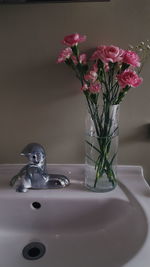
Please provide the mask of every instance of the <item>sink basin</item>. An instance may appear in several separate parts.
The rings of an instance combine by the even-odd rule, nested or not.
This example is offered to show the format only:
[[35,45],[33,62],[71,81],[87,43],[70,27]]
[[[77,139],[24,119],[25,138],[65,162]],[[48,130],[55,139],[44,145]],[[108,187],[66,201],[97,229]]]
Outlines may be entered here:
[[[26,267],[30,266],[43,267],[101,267],[119,267],[123,266],[136,267],[149,267],[150,256],[148,251],[150,242],[148,220],[148,209],[147,200],[150,202],[149,198],[150,194],[149,188],[141,177],[143,177],[141,167],[127,166],[122,166],[118,167],[119,184],[117,188],[108,193],[95,193],[88,191],[84,186],[84,165],[48,165],[49,172],[59,172],[69,177],[71,181],[71,185],[63,189],[53,190],[31,190],[27,193],[18,193],[8,186],[9,179],[22,167],[19,165],[0,165],[0,210],[1,214],[0,219],[0,266],[5,267]],[[37,259],[35,255],[39,250],[32,247],[31,259],[27,259],[23,257],[23,248],[30,243],[42,243],[46,249],[45,253],[41,258]],[[143,264],[143,260],[146,261],[145,255],[147,255],[147,263]]]

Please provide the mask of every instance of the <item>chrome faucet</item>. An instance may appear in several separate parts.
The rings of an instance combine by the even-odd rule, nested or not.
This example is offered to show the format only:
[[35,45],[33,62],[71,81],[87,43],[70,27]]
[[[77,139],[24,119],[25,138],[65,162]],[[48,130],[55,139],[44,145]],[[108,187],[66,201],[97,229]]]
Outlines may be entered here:
[[30,189],[55,189],[64,187],[70,184],[70,183],[69,179],[65,176],[60,174],[48,174],[48,172],[46,166],[46,154],[44,149],[40,144],[36,143],[30,143],[25,147],[21,153],[21,155],[25,156],[28,160],[28,164],[23,167],[18,174],[13,177],[10,182],[10,185],[15,187],[17,192],[27,192],[29,188]]

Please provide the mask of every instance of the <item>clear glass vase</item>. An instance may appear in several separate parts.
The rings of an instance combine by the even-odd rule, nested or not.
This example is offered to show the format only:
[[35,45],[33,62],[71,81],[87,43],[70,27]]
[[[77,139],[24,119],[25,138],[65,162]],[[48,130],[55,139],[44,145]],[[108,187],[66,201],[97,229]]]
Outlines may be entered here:
[[99,110],[95,110],[92,116],[88,108],[85,124],[86,122],[85,145],[85,184],[87,188],[93,191],[98,192],[107,192],[112,190],[116,187],[117,183],[117,163],[118,141],[118,133],[119,111],[119,105],[108,105],[104,106],[101,112]]

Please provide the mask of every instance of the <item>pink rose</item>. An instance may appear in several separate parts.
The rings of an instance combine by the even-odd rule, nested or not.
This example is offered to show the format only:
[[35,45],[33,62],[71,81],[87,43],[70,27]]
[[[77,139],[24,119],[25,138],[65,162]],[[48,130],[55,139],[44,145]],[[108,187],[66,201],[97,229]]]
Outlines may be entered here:
[[140,67],[140,60],[138,54],[133,51],[127,50],[124,52],[123,58],[123,62],[131,65],[134,67]]
[[85,41],[86,40],[86,36],[85,35],[81,35],[77,33],[73,34],[72,34],[64,37],[63,44],[70,46],[74,46],[78,44],[79,43],[81,43]]
[[93,70],[89,71],[85,76],[84,74],[84,78],[86,81],[90,81],[95,82],[98,76],[98,74],[94,71]]
[[57,63],[60,63],[65,62],[65,61],[68,57],[69,59],[72,54],[72,50],[69,46],[68,48],[65,48],[65,49],[61,51],[60,55],[58,56]]
[[[123,50],[118,47],[112,45],[110,46],[102,46],[98,47],[97,55],[99,59],[100,59],[105,63],[111,62],[113,63],[122,61],[123,56],[124,52],[124,50]],[[96,56],[96,53],[95,54]]]
[[100,91],[101,87],[100,83],[98,82],[94,82],[96,83],[91,83],[90,88],[89,86],[89,91],[92,93],[98,93]]
[[81,91],[85,91],[88,90],[88,86],[85,82],[81,88]]
[[126,69],[126,70],[122,72],[123,73],[117,75],[118,82],[121,87],[124,88],[128,85],[128,86],[135,87],[139,86],[142,82],[143,80],[142,78],[138,76],[136,72],[129,69]]
[[[87,58],[86,54],[83,54],[79,55],[79,62],[82,64],[86,64],[87,60]],[[72,57],[71,57],[75,65],[78,64],[78,63],[76,58],[73,54]]]

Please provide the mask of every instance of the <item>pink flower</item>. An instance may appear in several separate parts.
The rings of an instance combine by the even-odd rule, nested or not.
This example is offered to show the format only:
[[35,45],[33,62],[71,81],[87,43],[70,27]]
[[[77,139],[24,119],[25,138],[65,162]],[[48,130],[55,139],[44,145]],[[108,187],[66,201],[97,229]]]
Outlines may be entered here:
[[95,60],[99,59],[100,54],[99,51],[100,50],[98,50],[94,51],[94,53],[92,55],[90,59],[94,61]]
[[[82,64],[86,64],[87,57],[86,54],[82,54],[80,55],[79,56],[79,62]],[[75,56],[73,54],[72,57],[71,57],[75,65],[79,63],[78,62]]]
[[104,65],[105,72],[108,72],[109,70],[109,65],[110,64],[106,63]]
[[117,75],[118,82],[121,87],[124,88],[128,85],[128,86],[135,87],[139,86],[142,82],[143,80],[142,78],[138,76],[136,72],[129,69],[126,69],[126,70],[122,72],[123,73]]
[[99,71],[98,70],[97,64],[93,64],[92,69],[91,70],[95,72]]
[[92,93],[98,93],[100,91],[101,87],[100,83],[98,82],[94,82],[96,83],[91,83],[90,88],[89,86],[89,91]]
[[140,67],[140,60],[138,54],[133,51],[127,50],[124,52],[123,58],[123,62],[131,65],[134,67]]
[[95,55],[97,54],[98,58],[102,60],[105,63],[111,62],[113,63],[122,61],[123,56],[124,52],[124,50],[123,50],[118,47],[112,45],[110,46],[102,46],[98,47],[98,50],[96,54]]
[[77,65],[78,63],[78,62],[75,56],[73,55],[72,54],[71,58],[74,64]]
[[65,62],[65,61],[68,57],[69,59],[72,54],[72,50],[69,46],[68,48],[65,48],[65,49],[61,51],[60,55],[58,56],[57,63],[60,63]]
[[98,76],[96,72],[92,70],[90,71],[85,75],[84,74],[84,78],[86,81],[90,81],[95,82]]
[[81,88],[81,91],[85,91],[88,90],[88,86],[85,82]]
[[81,43],[85,41],[86,40],[86,36],[85,35],[81,35],[77,33],[73,34],[72,34],[64,37],[63,44],[70,46],[74,46],[78,44],[79,43]]
[[79,58],[80,63],[85,64],[87,63],[87,55],[84,53],[80,55]]

